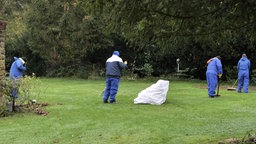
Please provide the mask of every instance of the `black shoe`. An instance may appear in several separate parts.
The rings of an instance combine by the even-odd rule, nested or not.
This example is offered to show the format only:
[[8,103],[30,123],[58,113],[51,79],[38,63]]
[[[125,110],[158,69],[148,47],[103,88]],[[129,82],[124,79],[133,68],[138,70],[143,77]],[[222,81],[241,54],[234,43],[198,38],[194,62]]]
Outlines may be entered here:
[[108,103],[108,101],[103,101],[103,103]]
[[216,96],[214,95],[209,95],[208,94],[209,98],[214,98]]
[[222,95],[217,95],[216,93],[215,97],[220,97]]
[[116,104],[116,103],[115,99],[114,101],[110,101],[111,104]]

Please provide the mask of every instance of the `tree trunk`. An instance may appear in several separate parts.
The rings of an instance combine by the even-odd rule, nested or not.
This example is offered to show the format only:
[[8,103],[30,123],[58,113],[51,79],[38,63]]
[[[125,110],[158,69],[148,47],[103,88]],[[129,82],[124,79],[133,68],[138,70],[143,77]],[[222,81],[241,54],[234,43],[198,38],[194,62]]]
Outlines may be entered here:
[[5,36],[5,30],[7,22],[0,20],[0,106],[5,106],[4,99],[2,91],[3,81],[5,78],[5,44],[4,42],[5,38],[4,40]]

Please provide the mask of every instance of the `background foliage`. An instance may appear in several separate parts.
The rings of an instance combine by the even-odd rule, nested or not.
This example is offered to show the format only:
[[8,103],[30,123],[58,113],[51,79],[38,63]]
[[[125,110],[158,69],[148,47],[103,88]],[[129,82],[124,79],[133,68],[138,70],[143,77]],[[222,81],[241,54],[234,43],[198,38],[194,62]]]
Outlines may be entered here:
[[[210,58],[221,54],[225,74],[223,79],[232,79],[236,78],[236,74],[230,74],[229,70],[234,68],[242,53],[246,53],[252,62],[256,61],[253,56],[256,54],[255,43],[255,20],[256,2],[252,0],[245,1],[239,0],[195,1],[185,1],[175,0],[171,1],[163,0],[159,1],[149,0],[142,1],[132,0],[118,0],[114,1],[106,0],[15,0],[11,1],[3,0],[3,4],[0,6],[1,18],[8,21],[6,43],[6,52],[7,58],[6,67],[9,68],[12,61],[12,56],[26,56],[29,61],[29,68],[28,73],[36,72],[39,75],[58,77],[67,76],[73,76],[89,78],[91,74],[103,74],[105,61],[112,54],[113,50],[119,50],[123,59],[128,61],[128,66],[129,72],[137,74],[142,77],[149,75],[157,76],[175,73],[177,69],[176,59],[180,57],[181,61],[180,68],[186,70],[187,74],[195,78],[205,79],[206,61]],[[251,69],[255,69],[254,64]]]

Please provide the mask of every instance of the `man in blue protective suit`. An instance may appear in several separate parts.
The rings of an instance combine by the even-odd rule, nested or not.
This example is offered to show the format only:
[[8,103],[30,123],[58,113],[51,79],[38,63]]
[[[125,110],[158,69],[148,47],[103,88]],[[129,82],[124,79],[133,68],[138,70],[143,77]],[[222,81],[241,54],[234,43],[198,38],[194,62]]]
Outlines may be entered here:
[[11,96],[14,98],[18,98],[18,86],[20,78],[23,76],[23,73],[26,69],[25,63],[26,65],[26,63],[24,59],[26,58],[20,58],[14,57],[14,61],[11,66],[9,76],[10,80],[11,78],[12,84],[12,89]]
[[107,59],[106,64],[106,87],[104,92],[103,101],[104,103],[108,103],[108,98],[110,103],[116,103],[116,95],[118,90],[121,74],[122,76],[122,69],[126,67],[127,65],[127,61],[123,62],[123,60],[119,57],[119,53],[118,51],[114,51],[112,56],[111,57]]
[[209,60],[207,62],[208,65],[207,66],[206,76],[208,87],[208,95],[210,98],[214,98],[215,97],[220,95],[217,95],[215,91],[217,87],[218,81],[218,76],[220,79],[223,73],[222,66],[221,60],[220,62],[221,57],[219,56],[215,56],[217,57],[212,58]]
[[242,54],[242,56],[241,58],[238,62],[237,68],[238,70],[238,92],[241,92],[241,89],[244,88],[244,93],[248,93],[249,79],[250,62],[251,61],[247,58],[246,54]]

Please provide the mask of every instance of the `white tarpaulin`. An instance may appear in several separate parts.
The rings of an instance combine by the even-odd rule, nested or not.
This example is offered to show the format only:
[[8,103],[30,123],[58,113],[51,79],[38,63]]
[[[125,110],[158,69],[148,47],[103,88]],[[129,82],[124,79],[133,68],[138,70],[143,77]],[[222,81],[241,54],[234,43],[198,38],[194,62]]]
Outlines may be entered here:
[[167,80],[158,80],[157,83],[153,84],[149,87],[143,90],[138,94],[137,98],[134,99],[134,104],[146,104],[159,105],[163,104],[166,100],[166,96],[168,91],[169,85],[169,81]]

